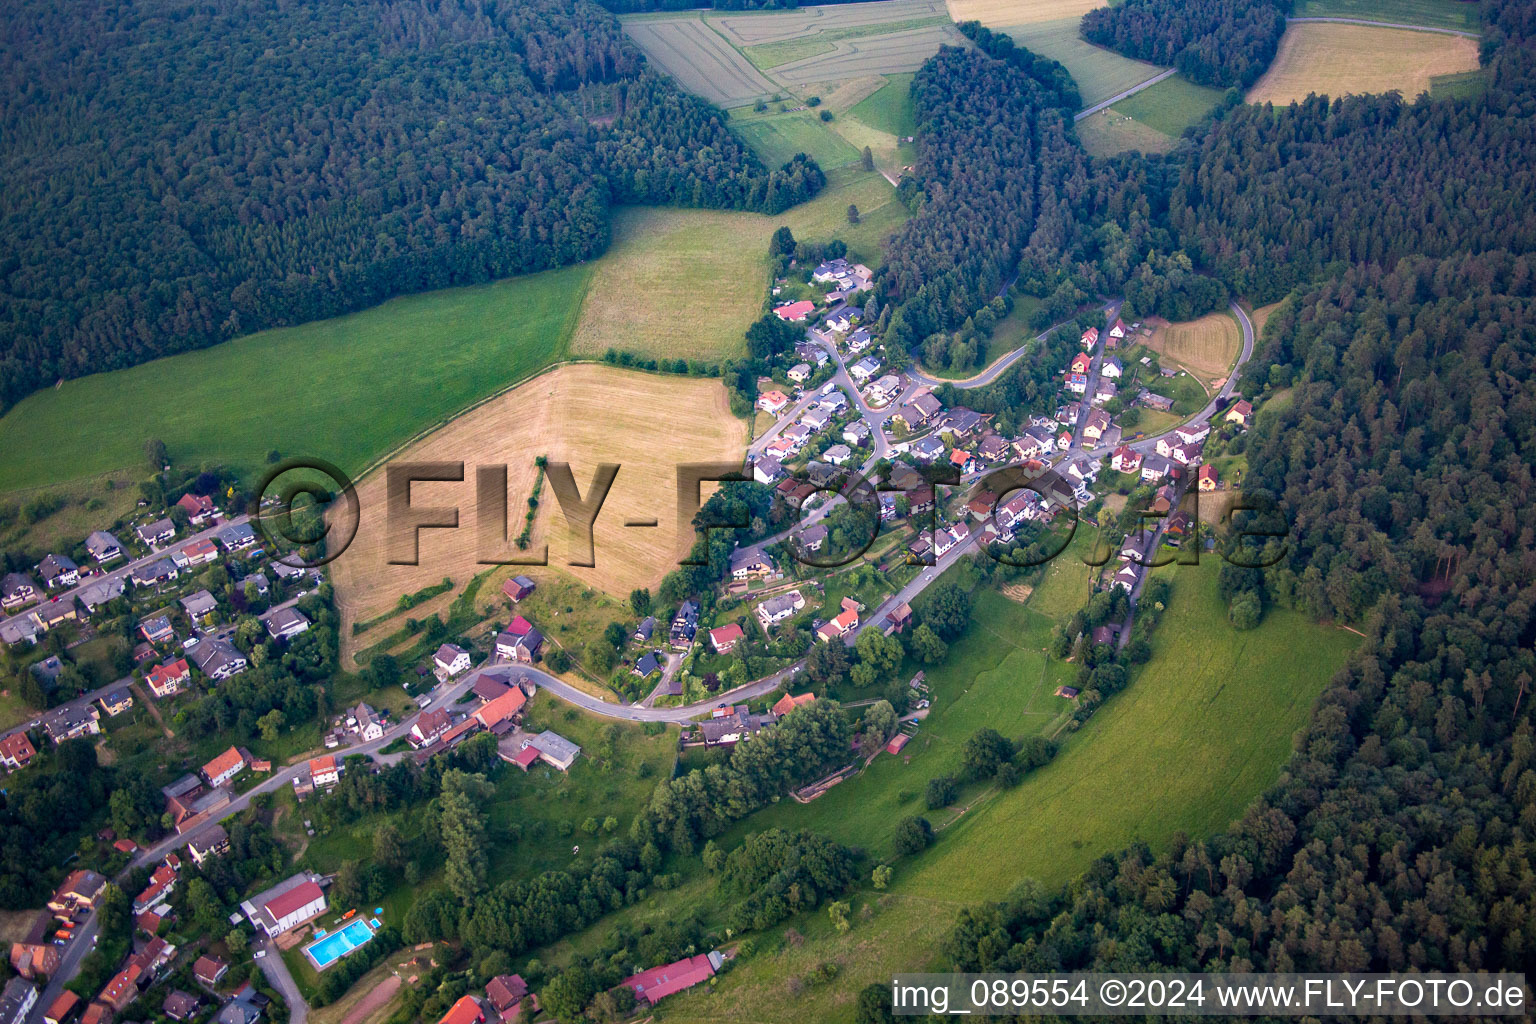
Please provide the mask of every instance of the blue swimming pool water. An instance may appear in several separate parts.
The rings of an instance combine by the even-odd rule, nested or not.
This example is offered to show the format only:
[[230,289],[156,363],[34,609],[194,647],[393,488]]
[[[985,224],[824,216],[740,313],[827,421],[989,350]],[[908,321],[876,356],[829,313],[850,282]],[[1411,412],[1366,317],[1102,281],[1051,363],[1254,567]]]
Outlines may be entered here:
[[306,953],[318,969],[323,969],[368,941],[373,937],[373,929],[367,920],[358,919],[316,941],[305,948]]

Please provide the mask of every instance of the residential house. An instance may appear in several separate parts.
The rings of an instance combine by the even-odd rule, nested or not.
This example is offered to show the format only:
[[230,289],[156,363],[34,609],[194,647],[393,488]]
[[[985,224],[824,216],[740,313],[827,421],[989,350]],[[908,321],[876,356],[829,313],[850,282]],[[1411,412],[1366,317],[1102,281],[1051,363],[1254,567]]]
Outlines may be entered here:
[[516,575],[502,584],[502,592],[513,603],[519,602],[533,592],[536,588],[536,582],[526,575]]
[[499,734],[509,730],[514,725],[526,706],[528,698],[519,687],[511,687],[503,694],[478,708],[471,717],[485,729]]
[[1169,459],[1159,454],[1148,454],[1143,459],[1141,469],[1141,477],[1143,481],[1154,482],[1162,479],[1169,475],[1172,465]]
[[827,426],[833,416],[825,407],[817,406],[809,409],[801,416],[800,421],[813,432],[818,432]]
[[210,955],[203,955],[193,964],[193,976],[201,984],[211,989],[216,986],[229,970],[229,964],[221,958]]
[[113,1024],[114,1017],[111,1008],[98,1001],[92,1001],[86,1008],[80,1017],[80,1024]]
[[126,590],[126,583],[122,576],[110,576],[93,579],[77,591],[77,596],[88,613],[93,613],[99,608],[123,596]]
[[908,453],[915,459],[924,463],[931,463],[942,457],[945,451],[945,446],[941,439],[930,434],[912,443],[908,449]]
[[169,616],[165,614],[161,614],[144,619],[139,624],[140,633],[151,643],[160,643],[171,639],[175,634]]
[[706,746],[730,746],[749,739],[776,722],[776,716],[770,713],[760,715],[751,713],[745,705],[739,705],[729,709],[717,709],[711,718],[701,723],[699,729]]
[[317,883],[319,877],[308,873],[300,873],[242,903],[241,908],[251,923],[269,935],[276,936],[292,929],[323,913],[327,905],[325,894]]
[[230,781],[248,766],[247,758],[239,748],[232,746],[204,765],[201,771],[210,786],[219,787]]
[[33,982],[21,977],[15,977],[6,982],[0,993],[0,1024],[24,1024],[28,1016],[38,999],[38,988]]
[[162,558],[136,567],[130,572],[130,578],[135,586],[147,587],[159,585],[178,578],[180,571],[171,559]]
[[213,680],[223,680],[244,671],[248,665],[246,657],[228,641],[214,638],[199,641],[187,651],[189,655],[202,673]]
[[665,965],[654,967],[625,979],[622,984],[633,992],[637,1000],[653,1006],[667,996],[705,982],[714,975],[723,962],[719,954],[712,952],[693,956]]
[[1108,357],[1101,362],[1100,376],[1112,379],[1120,379],[1123,375],[1123,365],[1118,358]]
[[428,746],[440,739],[451,728],[452,724],[448,711],[441,707],[424,712],[418,716],[409,731],[410,742],[418,748]]
[[1202,492],[1212,492],[1216,490],[1219,484],[1217,471],[1213,465],[1205,464],[1200,467],[1197,477],[1198,490]]
[[169,1018],[176,1021],[186,1021],[195,1016],[200,1006],[200,1000],[195,996],[179,989],[173,989],[166,997],[162,1004],[162,1012]]
[[152,695],[157,699],[163,699],[177,693],[190,680],[190,671],[186,658],[180,658],[152,667],[147,674],[146,681]]
[[190,542],[172,554],[172,561],[180,568],[187,568],[209,563],[216,561],[218,557],[217,549],[212,540],[204,538]]
[[1085,394],[1087,390],[1088,378],[1086,374],[1078,373],[1069,373],[1066,380],[1065,388],[1074,394],[1081,395]]
[[10,962],[13,970],[22,978],[30,981],[52,976],[58,968],[61,957],[59,948],[50,944],[42,943],[14,942],[10,948]]
[[769,598],[758,605],[755,612],[765,630],[782,621],[791,618],[805,607],[805,599],[798,589]]
[[859,603],[851,597],[844,597],[841,602],[841,611],[831,619],[817,627],[816,633],[820,640],[829,642],[845,635],[859,626]]
[[682,603],[669,628],[670,643],[674,649],[685,650],[692,645],[697,629],[700,607],[697,601],[691,599]]
[[846,343],[848,350],[852,353],[857,354],[867,350],[873,342],[873,336],[868,329],[860,327],[847,336]]
[[0,640],[11,647],[17,647],[24,643],[31,645],[35,644],[38,632],[37,624],[29,618],[18,618],[0,622]]
[[654,616],[646,616],[637,626],[633,639],[639,643],[648,643],[653,635],[656,624],[656,620]]
[[1113,381],[1100,377],[1096,382],[1092,401],[1093,405],[1103,405],[1116,398],[1118,394],[1118,387]]
[[37,587],[31,578],[23,574],[12,572],[0,579],[0,607],[7,611],[11,611],[21,607],[38,597]]
[[1073,438],[1072,432],[1068,430],[1064,430],[1057,436],[1057,446],[1059,450],[1066,451],[1072,446]]
[[775,573],[775,567],[771,559],[762,551],[755,549],[739,550],[732,553],[730,564],[730,572],[733,579],[740,581],[765,578]]
[[434,672],[441,681],[454,677],[470,668],[472,660],[468,652],[455,644],[443,643],[433,655]]
[[762,484],[772,485],[787,475],[782,463],[775,457],[766,454],[756,457],[753,461],[753,476],[755,481]]
[[803,322],[815,307],[814,301],[806,300],[802,300],[786,304],[774,308],[773,312],[782,320],[789,322]]
[[338,783],[342,767],[333,755],[325,755],[310,759],[308,766],[312,785],[317,788],[332,786]]
[[777,390],[770,390],[760,394],[757,401],[758,408],[776,417],[789,403],[789,397]]
[[200,866],[213,857],[222,856],[230,851],[230,838],[222,825],[215,824],[199,835],[188,840],[186,846],[189,854],[196,865]]
[[297,608],[288,605],[287,608],[279,608],[266,616],[263,621],[267,623],[267,635],[274,640],[290,640],[309,629],[309,617]]
[[1224,416],[1224,421],[1235,423],[1245,428],[1251,425],[1253,414],[1253,408],[1251,403],[1244,399],[1239,399],[1227,410]]
[[729,624],[711,629],[708,635],[711,648],[717,653],[724,654],[733,649],[745,636],[741,626],[735,623]]
[[787,693],[778,700],[770,709],[776,717],[781,718],[797,708],[813,703],[816,699],[814,693],[809,692],[792,696]]
[[835,388],[829,393],[823,391],[823,396],[820,400],[817,407],[833,417],[842,413],[848,405],[848,399],[842,390]]
[[956,447],[950,453],[949,461],[963,475],[976,471],[979,467],[976,460],[972,454]]
[[631,671],[634,675],[644,678],[659,670],[660,662],[655,652],[647,651],[638,659]]
[[28,765],[37,752],[25,732],[17,732],[0,739],[0,765],[11,771],[20,770]]
[[829,312],[824,322],[825,326],[834,331],[841,333],[849,331],[859,320],[862,316],[863,311],[860,307],[844,305],[840,305]]
[[122,687],[111,690],[100,698],[99,703],[110,717],[115,717],[131,709],[134,702],[131,694],[127,687]]
[[1080,341],[1084,349],[1090,351],[1094,348],[1098,341],[1099,337],[1099,330],[1095,327],[1089,327],[1081,336]]
[[69,621],[78,620],[78,613],[73,595],[65,594],[44,602],[32,609],[30,615],[43,632]]
[[176,506],[181,508],[187,512],[189,522],[194,526],[201,526],[214,516],[216,510],[211,497],[189,493],[184,495],[176,502]]
[[1128,593],[1132,591],[1139,580],[1139,573],[1135,565],[1126,563],[1121,565],[1112,578],[1112,585],[1120,588]]
[[1200,460],[1203,448],[1203,444],[1184,442],[1171,447],[1170,453],[1172,460],[1181,465],[1188,466]]
[[947,552],[968,539],[970,534],[970,527],[966,522],[962,521],[946,529],[935,531],[933,544],[936,557],[943,557]]
[[247,523],[228,524],[216,533],[217,540],[229,551],[238,551],[254,545],[257,541],[255,530]]
[[49,553],[36,567],[46,587],[75,586],[80,582],[79,566],[66,556]]
[[360,739],[367,743],[382,738],[384,733],[383,723],[380,714],[365,702],[359,704],[353,711],[351,716]]
[[175,536],[176,529],[174,522],[170,518],[165,518],[137,527],[136,532],[141,541],[152,548],[161,546]]
[[827,363],[830,358],[826,351],[819,345],[809,341],[797,342],[794,350],[797,357],[819,368]]
[[846,445],[839,443],[831,446],[822,453],[822,459],[831,464],[840,466],[848,462],[852,455],[851,449]]
[[1197,424],[1186,424],[1179,427],[1174,432],[1180,441],[1186,444],[1201,444],[1209,436],[1210,428],[1206,422]]
[[1050,432],[1040,426],[1030,426],[1024,430],[1022,434],[1011,443],[1021,457],[1028,459],[1044,457],[1056,448],[1055,439]]
[[189,618],[195,622],[213,613],[217,608],[217,601],[208,590],[204,589],[180,599],[180,603]]
[[996,434],[990,434],[981,439],[975,453],[978,459],[988,465],[995,465],[1008,461],[1012,446],[1008,440]]
[[44,721],[44,729],[55,745],[66,740],[100,734],[100,713],[93,704],[66,706]]
[[471,995],[464,995],[457,1000],[440,1019],[438,1024],[484,1024],[486,1017],[485,1013],[479,1001]]
[[507,628],[496,636],[496,654],[498,658],[528,664],[539,660],[544,639],[543,633],[527,619],[519,615],[512,618]]
[[899,424],[904,430],[913,431],[925,425],[943,410],[942,403],[930,392],[924,391],[914,396],[891,417],[892,422]]
[[827,527],[821,524],[815,524],[801,531],[795,535],[803,552],[815,552],[820,550],[824,545],[829,533]]
[[579,754],[581,748],[576,744],[554,732],[546,730],[528,740],[526,745],[539,750],[539,759],[563,772],[568,771]]
[[1085,376],[1091,370],[1092,362],[1092,357],[1086,352],[1078,352],[1072,359],[1069,365],[1069,374]]
[[913,619],[913,613],[910,604],[905,601],[893,607],[883,618],[880,623],[883,632],[888,636],[894,633],[904,632],[911,624]]
[[881,367],[881,362],[872,356],[861,359],[848,369],[849,374],[856,382],[861,384],[874,377]]
[[1123,340],[1126,336],[1127,330],[1122,320],[1117,318],[1108,331],[1108,337],[1116,342]]
[[798,384],[802,384],[809,379],[812,373],[811,367],[806,363],[798,363],[789,369],[786,375],[788,379]]
[[178,878],[178,868],[168,863],[161,863],[154,871],[145,889],[135,897],[133,904],[133,913],[139,914],[156,906],[166,899],[174,889]]
[[1105,433],[1110,427],[1112,422],[1109,414],[1100,409],[1094,409],[1088,415],[1083,428],[1083,435],[1086,440],[1097,443],[1102,439]]
[[85,542],[85,547],[95,561],[99,564],[105,565],[123,556],[123,550],[120,542],[110,533],[98,530],[89,534]]
[[107,882],[106,877],[87,869],[76,869],[71,872],[55,891],[46,906],[59,920],[70,920],[77,912],[93,910]]
[[486,997],[491,1006],[501,1017],[504,1024],[516,1019],[522,1000],[530,995],[527,983],[517,974],[495,976],[486,985]]
[[48,1024],[65,1024],[79,1008],[82,1002],[79,996],[66,989],[54,1000],[44,1012],[44,1021]]

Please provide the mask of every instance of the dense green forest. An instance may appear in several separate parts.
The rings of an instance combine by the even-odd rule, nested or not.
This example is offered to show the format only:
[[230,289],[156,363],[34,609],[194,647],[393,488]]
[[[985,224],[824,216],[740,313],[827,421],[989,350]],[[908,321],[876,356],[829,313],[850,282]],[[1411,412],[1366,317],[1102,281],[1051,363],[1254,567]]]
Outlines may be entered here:
[[1177,190],[1194,208],[1172,215],[1213,270],[1257,298],[1287,293],[1244,376],[1242,393],[1262,399],[1286,388],[1288,396],[1243,439],[1248,490],[1276,498],[1288,530],[1267,570],[1222,569],[1223,594],[1357,624],[1366,640],[1325,692],[1280,779],[1228,832],[1154,852],[1140,846],[1100,859],[1067,891],[1025,883],[1004,901],[965,910],[945,946],[956,969],[1299,971],[1524,970],[1536,954],[1536,758],[1530,688],[1536,674],[1531,451],[1536,450],[1536,269],[1529,218],[1536,4],[1505,5],[1490,30],[1492,88],[1484,99],[1413,104],[1378,97],[1231,114],[1187,160]]
[[[705,8],[727,11],[794,10],[802,6],[797,0],[710,0],[706,3],[701,0],[600,0],[605,8],[618,13],[669,11],[682,11]],[[861,2],[873,2],[873,0],[815,0],[815,5]]]
[[30,0],[9,7],[0,46],[1,218],[7,243],[0,268],[0,409],[54,379],[118,368],[263,328],[335,315],[401,294],[551,268],[597,255],[608,245],[610,204],[639,201],[777,212],[816,193],[824,182],[819,168],[804,158],[771,173],[727,130],[722,113],[649,71],[611,14],[588,0],[414,3],[185,5],[153,0],[63,6]]
[[1275,56],[1291,7],[1290,0],[1126,0],[1120,4],[1095,9],[1084,16],[1080,31],[1087,40],[1133,58],[1178,69],[1194,82],[1211,86],[1248,87],[1262,75]]

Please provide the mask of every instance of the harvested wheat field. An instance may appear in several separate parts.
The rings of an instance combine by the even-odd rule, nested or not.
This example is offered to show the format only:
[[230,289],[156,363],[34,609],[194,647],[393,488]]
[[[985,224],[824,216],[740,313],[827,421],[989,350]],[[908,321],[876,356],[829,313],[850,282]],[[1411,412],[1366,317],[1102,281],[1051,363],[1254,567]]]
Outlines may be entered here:
[[1350,94],[1382,93],[1398,89],[1408,101],[1429,90],[1432,77],[1469,71],[1478,67],[1478,42],[1474,39],[1443,34],[1332,23],[1301,23],[1288,26],[1273,64],[1247,95],[1248,102],[1286,104],[1313,93],[1335,97]]
[[[550,568],[569,572],[585,584],[619,596],[657,583],[691,545],[691,531],[677,531],[677,465],[742,459],[746,426],[730,414],[724,387],[718,380],[646,374],[587,363],[553,370],[477,408],[411,446],[390,462],[463,461],[464,482],[419,482],[412,487],[412,507],[458,506],[460,528],[421,530],[417,565],[389,565],[386,550],[385,471],[377,469],[357,485],[362,513],[356,540],[332,566],[345,635],[351,623],[389,610],[399,598],[443,579],[468,580],[478,572],[476,467],[507,464],[509,536],[521,532],[539,454],[568,463],[585,500],[599,462],[621,466],[594,526],[595,567],[568,567],[571,544],[555,497],[546,482],[529,553],[548,543]],[[631,520],[657,520],[656,527],[624,527]]]
[[1170,324],[1164,321],[1150,321],[1154,326],[1153,334],[1145,344],[1163,357],[1166,362],[1177,363],[1205,383],[1226,376],[1235,361],[1241,346],[1241,332],[1231,314],[1222,312],[1210,314],[1194,321]]
[[1251,310],[1250,317],[1256,341],[1262,340],[1264,328],[1273,313],[1281,303],[1277,302]]
[[595,265],[570,346],[573,355],[600,356],[612,348],[658,358],[679,358],[715,361],[744,355],[744,331],[762,312],[762,298],[768,284],[767,246],[776,222],[754,213],[695,211],[645,207],[619,210],[614,221],[614,242]]
[[948,0],[947,7],[954,22],[976,20],[989,27],[1013,26],[1080,16],[1105,4],[1100,0]]

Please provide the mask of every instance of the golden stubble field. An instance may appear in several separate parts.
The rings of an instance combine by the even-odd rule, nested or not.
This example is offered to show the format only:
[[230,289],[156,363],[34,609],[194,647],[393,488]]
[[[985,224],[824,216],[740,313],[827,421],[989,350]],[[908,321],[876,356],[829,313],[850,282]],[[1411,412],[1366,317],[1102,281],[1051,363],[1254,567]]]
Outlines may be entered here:
[[1081,16],[1091,10],[1104,5],[1103,0],[948,0],[947,8],[954,21],[976,20],[990,27],[1021,25]]
[[1179,364],[1206,383],[1226,376],[1235,361],[1241,346],[1241,331],[1231,314],[1219,311],[1193,321],[1172,324],[1158,320],[1149,320],[1154,328],[1153,335],[1145,344],[1169,361]]
[[1478,45],[1474,39],[1443,34],[1332,23],[1301,23],[1288,26],[1273,64],[1247,94],[1247,102],[1287,104],[1313,93],[1334,97],[1399,90],[1410,101],[1430,88],[1432,77],[1468,71],[1478,67]]
[[[520,533],[540,454],[569,464],[584,499],[600,462],[621,465],[594,527],[595,567],[568,567],[569,537],[551,487],[544,486],[530,553],[548,542],[550,567],[524,570],[536,578],[555,571],[567,572],[587,585],[624,598],[635,588],[655,585],[676,563],[692,541],[691,531],[680,536],[676,526],[678,464],[742,459],[746,437],[745,424],[730,414],[724,387],[718,380],[653,375],[586,363],[555,369],[477,408],[409,447],[391,462],[464,461],[464,482],[419,482],[412,487],[412,507],[457,505],[460,528],[421,530],[418,565],[389,565],[386,550],[386,474],[381,467],[357,484],[362,516],[355,541],[332,567],[345,633],[352,623],[391,609],[399,597],[450,577],[459,589],[486,566],[478,563],[475,473],[478,465],[507,464],[509,536]],[[626,520],[658,520],[657,527],[624,527]]]

